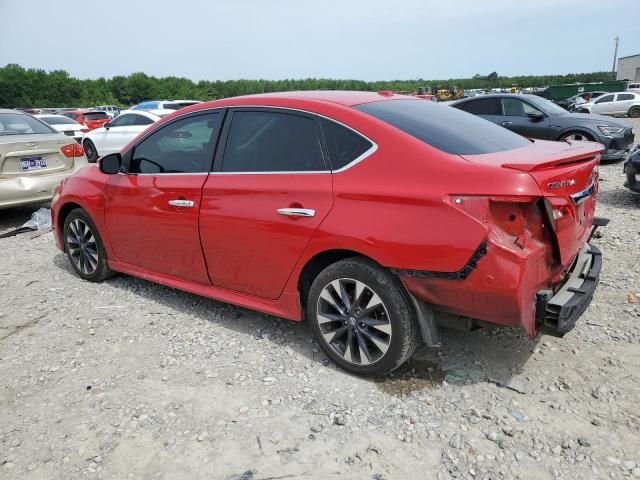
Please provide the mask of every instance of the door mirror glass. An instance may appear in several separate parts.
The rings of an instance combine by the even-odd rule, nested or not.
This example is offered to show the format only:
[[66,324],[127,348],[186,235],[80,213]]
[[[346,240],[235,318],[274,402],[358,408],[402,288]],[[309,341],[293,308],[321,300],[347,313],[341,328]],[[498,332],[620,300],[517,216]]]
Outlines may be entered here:
[[113,153],[100,158],[99,161],[99,167],[101,172],[108,175],[117,174],[120,170],[122,163],[122,157],[120,153]]
[[108,130],[111,127],[112,123],[110,122],[106,122],[103,126],[104,128]]

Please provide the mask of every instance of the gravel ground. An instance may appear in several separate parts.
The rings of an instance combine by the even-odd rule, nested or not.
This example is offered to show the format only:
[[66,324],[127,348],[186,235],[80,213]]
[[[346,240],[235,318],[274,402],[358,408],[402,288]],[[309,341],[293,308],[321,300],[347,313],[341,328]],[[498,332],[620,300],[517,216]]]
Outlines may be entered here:
[[[404,368],[383,380],[358,379],[336,369],[316,346],[306,324],[292,323],[121,275],[101,284],[86,283],[73,274],[65,256],[55,249],[51,233],[30,239],[29,233],[0,241],[0,479],[228,479],[325,478],[372,479],[571,479],[640,478],[640,303],[638,252],[640,225],[640,197],[623,188],[622,164],[602,165],[598,214],[613,220],[595,242],[603,251],[605,264],[596,298],[575,329],[563,339],[543,336],[534,343],[514,329],[482,329],[471,332],[444,331],[442,350],[421,349]],[[0,211],[0,232],[23,224],[31,210]]]

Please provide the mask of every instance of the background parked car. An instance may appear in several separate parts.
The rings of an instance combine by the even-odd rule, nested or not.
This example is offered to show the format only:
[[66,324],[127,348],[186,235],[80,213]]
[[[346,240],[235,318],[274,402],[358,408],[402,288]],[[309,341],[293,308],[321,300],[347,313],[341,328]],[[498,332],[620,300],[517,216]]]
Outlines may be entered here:
[[606,148],[601,160],[622,160],[633,144],[634,136],[633,128],[625,121],[597,115],[590,115],[568,112],[552,102],[536,95],[486,95],[488,96],[467,99],[452,103],[453,107],[479,116],[529,138],[548,140],[584,140],[601,142]]
[[574,111],[578,97],[585,99],[585,103],[589,101],[597,98],[604,94],[609,93],[604,91],[596,91],[594,92],[587,92],[575,95],[566,99],[555,102],[556,104],[569,111]]
[[624,172],[626,175],[627,179],[624,186],[635,192],[640,193],[640,145],[637,145],[630,155],[628,160],[624,163]]
[[635,93],[640,93],[640,83],[629,83],[627,86],[627,91]]
[[55,130],[73,138],[80,144],[83,135],[90,130],[86,126],[82,125],[68,117],[63,115],[49,114],[35,115],[35,117],[45,122]]
[[618,93],[611,93],[600,97],[594,100],[576,107],[576,112],[583,113],[594,113],[608,115],[628,115],[629,117],[636,118],[640,117],[640,94],[631,92],[620,92]]
[[111,121],[111,119],[106,112],[98,111],[71,110],[62,112],[63,115],[74,120],[79,123],[86,126],[90,130],[102,127],[107,122]]
[[178,110],[185,107],[197,104],[202,103],[201,101],[191,100],[173,100],[169,101],[166,100],[162,101],[146,101],[131,107],[131,110],[161,110],[163,109]]
[[[118,116],[111,122],[104,124],[101,128],[95,129],[84,136],[82,144],[86,152],[87,158],[91,161],[96,161],[98,157],[113,153],[118,152],[127,144],[152,124],[157,121],[163,116],[168,114],[158,115],[145,111],[129,111]],[[170,109],[168,112],[174,113]]]
[[39,119],[19,111],[0,109],[0,209],[29,204],[45,202],[51,199],[53,189],[59,182],[88,164],[82,147],[70,138],[64,136]]
[[100,106],[96,106],[95,109],[98,110],[106,112],[111,118],[114,118],[120,114],[120,109],[118,106],[112,105],[102,105]]

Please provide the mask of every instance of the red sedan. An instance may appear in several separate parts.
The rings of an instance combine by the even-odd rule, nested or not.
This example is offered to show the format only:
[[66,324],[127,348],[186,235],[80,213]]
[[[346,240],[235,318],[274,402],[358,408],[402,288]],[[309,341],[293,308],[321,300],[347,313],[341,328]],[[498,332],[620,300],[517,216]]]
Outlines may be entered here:
[[86,126],[88,130],[92,130],[103,127],[104,125],[112,120],[106,112],[100,111],[71,110],[70,110],[61,112],[61,114],[70,118],[81,124]]
[[571,330],[593,296],[601,267],[600,251],[587,243],[593,224],[605,224],[594,216],[600,143],[532,141],[470,114],[440,104],[387,93],[325,91],[246,96],[194,105],[164,118],[122,149],[64,181],[55,194],[52,210],[57,247],[67,254],[74,269],[85,280],[102,281],[117,271],[292,320],[307,318],[320,346],[342,368],[360,375],[380,375],[399,367],[422,341],[437,346],[440,311],[469,324],[468,319],[524,328],[533,338],[542,329],[561,335]]

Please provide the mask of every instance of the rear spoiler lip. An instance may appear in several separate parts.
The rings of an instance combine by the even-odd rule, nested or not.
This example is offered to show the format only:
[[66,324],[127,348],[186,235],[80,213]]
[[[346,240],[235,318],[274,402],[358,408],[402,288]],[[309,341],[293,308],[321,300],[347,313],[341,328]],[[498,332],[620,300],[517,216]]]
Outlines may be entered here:
[[[554,168],[581,162],[595,160],[600,161],[600,154],[606,150],[604,145],[596,142],[574,141],[566,141],[562,142],[533,140],[531,145],[521,150],[510,150],[487,154],[473,155],[460,155],[463,159],[473,163],[489,165],[506,168],[523,172],[530,172]],[[525,158],[519,161],[512,161],[517,157]]]

